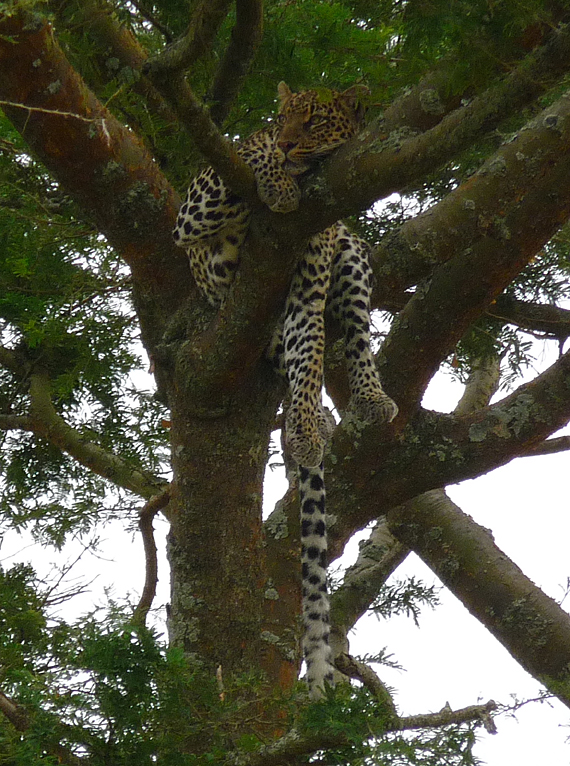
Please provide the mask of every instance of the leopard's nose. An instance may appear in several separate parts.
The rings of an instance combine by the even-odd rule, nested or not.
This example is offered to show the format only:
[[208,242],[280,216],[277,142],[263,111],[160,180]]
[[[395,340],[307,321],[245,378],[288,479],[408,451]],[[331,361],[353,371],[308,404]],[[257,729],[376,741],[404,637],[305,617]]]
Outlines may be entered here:
[[288,154],[291,150],[295,148],[297,144],[295,142],[284,140],[279,140],[277,143],[279,148],[286,154]]

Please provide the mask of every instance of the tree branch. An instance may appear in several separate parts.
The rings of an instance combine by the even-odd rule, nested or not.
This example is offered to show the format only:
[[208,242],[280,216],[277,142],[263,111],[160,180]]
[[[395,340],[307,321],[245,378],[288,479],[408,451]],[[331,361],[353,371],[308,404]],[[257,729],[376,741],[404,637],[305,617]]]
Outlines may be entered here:
[[17,731],[24,731],[29,727],[28,715],[21,706],[13,701],[4,694],[0,692],[0,710],[7,718]]
[[[553,170],[553,165],[564,158],[570,150],[568,139],[568,116],[570,112],[568,98],[563,97],[530,122],[512,139],[500,146],[476,173],[425,212],[407,221],[396,231],[388,235],[374,251],[373,264],[377,284],[373,297],[374,305],[380,305],[395,292],[408,288],[432,273],[436,266],[485,238],[507,236],[508,228],[507,219],[525,196],[532,193],[537,183],[545,183]],[[565,133],[558,136],[559,129]]]
[[377,521],[369,538],[361,544],[358,558],[355,564],[346,571],[342,585],[331,594],[331,644],[334,656],[348,650],[347,634],[366,611],[388,578],[409,553],[409,549],[395,538],[388,529],[384,517]]
[[477,137],[496,127],[506,117],[532,101],[570,68],[570,24],[553,31],[545,45],[527,57],[502,81],[447,116],[431,129],[417,136],[403,139],[399,131],[386,136],[381,119],[372,124],[354,139],[343,146],[310,177],[311,196],[301,206],[298,212],[289,215],[299,229],[307,233],[320,231],[338,219],[368,208],[377,200],[402,189],[448,161]]
[[149,61],[148,68],[152,78],[157,77],[166,79],[179,73],[188,68],[200,58],[208,53],[220,27],[227,14],[232,0],[203,0],[196,5],[186,33],[174,43],[161,51],[159,55]]
[[543,684],[570,708],[570,617],[555,601],[544,594],[495,544],[488,530],[478,525],[440,490],[434,490],[393,509],[388,515],[388,526],[399,540],[412,548],[462,602],[473,616],[477,618],[527,671]]
[[209,110],[212,120],[218,125],[223,124],[250,68],[262,38],[263,28],[263,0],[236,0],[236,22],[231,34],[230,42],[216,74],[209,98],[213,103]]
[[[562,181],[570,172],[570,99],[564,98],[540,116],[524,135],[536,133],[536,152],[544,143],[558,148],[559,158],[554,166],[546,168],[512,209],[503,217],[496,216],[484,235],[467,250],[454,257],[436,270],[427,288],[418,291],[406,306],[389,334],[382,351],[384,357],[383,378],[387,391],[399,405],[402,422],[414,411],[435,371],[474,320],[483,312],[570,215],[570,188],[561,188]],[[489,173],[492,164],[484,171]]]
[[30,376],[30,413],[26,430],[44,438],[71,456],[81,464],[120,487],[146,498],[150,498],[165,487],[166,482],[150,473],[135,467],[127,461],[106,451],[99,446],[87,440],[76,430],[67,424],[56,411],[51,400],[49,378],[37,373]]
[[[17,732],[24,732],[28,730],[30,726],[30,722],[28,714],[22,706],[0,692],[0,711],[10,722]],[[46,752],[56,757],[58,763],[68,766],[85,766],[87,761],[76,756],[65,747],[58,743],[46,741],[44,744]]]
[[515,299],[502,294],[490,307],[487,311],[487,315],[503,320],[535,333],[543,333],[562,342],[570,336],[570,310],[549,304],[532,303]]
[[566,353],[543,373],[500,401],[469,416],[457,417],[422,410],[399,436],[393,424],[357,429],[354,423],[341,423],[336,430],[331,444],[332,456],[327,462],[327,501],[330,512],[337,515],[337,522],[331,529],[329,549],[333,557],[338,555],[351,535],[394,507],[424,492],[478,476],[524,454],[566,424],[570,418],[570,353]]
[[523,455],[521,457],[527,456],[534,457],[532,456],[548,455],[570,450],[570,436],[563,436],[555,438],[548,439],[539,444],[536,445],[530,449]]
[[438,727],[461,724],[480,719],[484,726],[489,733],[495,734],[497,731],[491,716],[491,713],[497,709],[497,705],[492,699],[486,703],[481,705],[474,705],[453,711],[448,705],[437,713],[421,714],[403,717],[400,720],[402,730],[414,730],[414,729]]
[[179,120],[192,138],[199,150],[232,191],[237,194],[253,208],[262,206],[257,193],[253,170],[238,156],[235,145],[224,137],[212,119],[209,110],[195,95],[183,75],[147,68],[152,81],[177,114]]
[[[128,72],[129,88],[143,97],[148,111],[160,117],[166,124],[175,122],[175,116],[150,82],[141,72],[148,57],[146,52],[130,29],[118,20],[114,7],[105,0],[50,0],[48,6],[55,16],[58,25],[73,35],[86,34],[94,41],[93,52],[100,77],[106,83],[121,71]],[[119,67],[109,68],[110,59],[116,59]],[[138,122],[134,127],[140,129]]]
[[26,375],[26,365],[20,354],[16,351],[12,350],[0,345],[0,365],[3,367],[20,376]]
[[[346,571],[342,585],[331,596],[331,644],[334,656],[342,652],[348,652],[348,631],[352,629],[359,618],[365,613],[383,585],[392,573],[407,556],[411,550],[399,542],[388,529],[386,519],[383,515],[377,522],[368,540],[360,544],[360,552],[356,563]],[[500,374],[499,360],[494,358],[477,361],[474,365],[462,396],[455,410],[455,416],[466,415],[488,404],[498,386]]]
[[380,705],[389,711],[391,719],[389,725],[400,724],[401,720],[398,715],[395,704],[389,691],[381,680],[371,667],[353,657],[346,653],[343,653],[335,658],[335,665],[338,670],[346,676],[360,681],[377,699]]
[[158,571],[157,550],[153,530],[153,517],[170,502],[170,486],[159,493],[150,498],[141,510],[139,516],[139,527],[142,537],[145,555],[145,582],[142,594],[138,604],[134,611],[132,619],[133,623],[144,625],[156,593],[156,587],[158,579]]
[[[312,754],[316,751],[344,747],[352,743],[345,731],[320,731],[300,733],[294,729],[280,739],[254,753],[229,753],[225,760],[226,766],[280,766],[285,763],[290,763],[300,756]],[[487,726],[492,712],[496,709],[496,703],[492,700],[482,705],[474,705],[454,711],[446,708],[437,713],[397,718],[385,728],[385,732],[412,730],[420,728],[437,728],[454,724],[458,725],[473,721],[480,721]],[[369,729],[363,736],[363,740],[375,735]]]

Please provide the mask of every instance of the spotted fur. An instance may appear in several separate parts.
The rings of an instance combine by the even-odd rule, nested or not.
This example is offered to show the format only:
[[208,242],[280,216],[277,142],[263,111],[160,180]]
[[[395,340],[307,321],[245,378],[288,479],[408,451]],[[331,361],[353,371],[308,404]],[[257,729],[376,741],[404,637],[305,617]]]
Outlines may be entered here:
[[[334,424],[322,404],[325,307],[339,320],[344,333],[348,374],[351,389],[350,410],[368,422],[391,421],[398,409],[381,387],[370,346],[370,282],[369,247],[340,221],[311,239],[293,277],[283,318],[268,351],[276,366],[286,374],[292,399],[286,414],[286,443],[299,468],[302,543],[304,651],[310,693],[313,698],[321,697],[327,684],[333,684],[333,669],[329,644],[329,606],[326,577],[327,548],[323,462],[324,445],[331,435]],[[280,109],[276,121],[244,141],[237,151],[254,170],[259,196],[274,212],[287,213],[298,208],[300,193],[296,178],[359,131],[363,120],[362,89],[357,86],[342,92],[309,90],[294,95],[284,83],[279,84]],[[193,180],[173,231],[176,243],[187,249],[195,281],[213,306],[222,304],[239,263],[239,252],[249,225],[250,211],[244,203],[228,189],[213,169],[207,168]]]

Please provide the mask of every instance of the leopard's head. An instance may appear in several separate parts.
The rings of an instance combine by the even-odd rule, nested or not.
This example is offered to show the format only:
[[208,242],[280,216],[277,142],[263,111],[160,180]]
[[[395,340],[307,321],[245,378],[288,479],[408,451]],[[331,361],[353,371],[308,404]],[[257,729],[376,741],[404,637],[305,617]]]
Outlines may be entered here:
[[364,102],[369,92],[365,86],[356,85],[343,92],[325,89],[304,91],[294,94],[285,83],[281,82],[278,87],[280,106],[277,121],[279,128],[277,146],[285,155],[284,166],[291,175],[298,175],[307,171],[314,161],[329,154],[358,132],[363,124],[365,111]]

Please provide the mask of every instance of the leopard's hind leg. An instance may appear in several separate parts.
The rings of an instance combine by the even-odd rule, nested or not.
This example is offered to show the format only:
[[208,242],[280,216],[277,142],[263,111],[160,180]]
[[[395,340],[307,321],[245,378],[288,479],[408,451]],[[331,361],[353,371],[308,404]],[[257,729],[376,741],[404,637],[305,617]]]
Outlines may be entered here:
[[286,439],[292,458],[300,465],[306,467],[319,466],[322,461],[325,442],[330,434],[330,422],[323,416],[322,399],[324,342],[325,343],[324,314],[330,279],[330,260],[333,252],[328,230],[311,240],[294,276],[287,301],[283,324],[283,352],[292,400],[286,415]]
[[370,344],[370,311],[371,271],[369,263],[369,247],[364,241],[352,233],[342,224],[337,224],[334,254],[331,272],[331,284],[327,308],[341,324],[345,339],[345,351],[351,394],[349,409],[366,422],[390,422],[398,412],[397,405],[382,389]]

